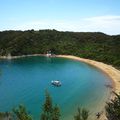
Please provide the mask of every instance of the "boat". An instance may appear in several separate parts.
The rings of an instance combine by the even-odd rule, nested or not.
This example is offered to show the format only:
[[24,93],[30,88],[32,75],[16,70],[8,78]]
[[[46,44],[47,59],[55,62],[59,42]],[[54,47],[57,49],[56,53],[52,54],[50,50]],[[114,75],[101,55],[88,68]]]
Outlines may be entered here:
[[50,82],[52,83],[51,84],[58,87],[61,86],[61,82],[58,80],[54,80]]

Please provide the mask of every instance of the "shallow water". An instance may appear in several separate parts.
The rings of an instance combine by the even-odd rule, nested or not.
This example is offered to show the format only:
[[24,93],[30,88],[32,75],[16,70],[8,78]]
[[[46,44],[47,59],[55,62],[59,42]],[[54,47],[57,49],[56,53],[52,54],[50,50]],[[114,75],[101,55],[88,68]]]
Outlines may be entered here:
[[[0,77],[0,111],[9,111],[14,107],[18,106],[20,104],[24,104],[27,108],[34,118],[35,120],[39,120],[40,116],[40,113],[44,99],[45,90],[47,89],[50,93],[53,99],[54,103],[59,105],[60,106],[62,117],[61,115],[62,120],[72,120],[78,106],[81,106],[86,108],[90,110],[90,114],[94,115],[97,111],[101,111],[107,99],[110,94],[110,89],[105,87],[105,84],[111,84],[111,82],[107,76],[107,75],[103,73],[99,70],[87,64],[77,61],[68,59],[60,58],[35,57],[25,57],[27,58],[23,58],[11,60],[1,60],[0,63],[0,68],[2,72],[2,74]],[[50,84],[52,80],[59,80],[63,83],[61,87],[54,87]]]

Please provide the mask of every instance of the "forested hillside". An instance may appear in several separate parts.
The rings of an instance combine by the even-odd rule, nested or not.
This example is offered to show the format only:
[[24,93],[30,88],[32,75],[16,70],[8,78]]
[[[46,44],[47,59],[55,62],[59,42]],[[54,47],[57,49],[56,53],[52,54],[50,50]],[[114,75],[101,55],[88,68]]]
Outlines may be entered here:
[[14,56],[20,55],[46,53],[47,50],[51,50],[53,53],[58,54],[68,54],[82,57],[104,62],[105,63],[113,65],[118,68],[120,68],[120,35],[112,36],[111,36],[98,32],[93,33],[89,32],[61,32],[54,30],[41,30],[37,31],[31,30],[27,30],[29,31],[6,31],[0,32],[0,55],[6,55],[9,53]]

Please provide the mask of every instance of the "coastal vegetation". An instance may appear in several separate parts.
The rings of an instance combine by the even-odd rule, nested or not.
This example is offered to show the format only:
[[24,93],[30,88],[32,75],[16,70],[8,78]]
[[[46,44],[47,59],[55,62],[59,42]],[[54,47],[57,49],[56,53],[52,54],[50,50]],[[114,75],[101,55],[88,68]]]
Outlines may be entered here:
[[103,62],[109,64],[110,64],[118,68],[120,68],[120,35],[116,35],[112,36],[104,34],[104,33],[97,32],[91,33],[93,32],[62,32],[54,30],[41,30],[37,31],[31,30],[27,30],[29,31],[6,31],[0,32],[0,55],[3,56],[8,55],[9,53],[13,56],[23,55],[34,54],[44,54],[49,50],[50,50],[55,54],[65,54],[74,55],[80,57],[91,59]]
[[25,107],[26,106],[21,105],[20,104],[18,108],[14,108],[13,111],[13,119],[18,120],[34,120],[32,118],[28,113]]
[[60,110],[58,106],[57,105],[53,106],[52,99],[49,93],[46,91],[45,99],[45,103],[43,105],[42,114],[41,115],[41,119],[39,120],[59,120],[61,115],[60,114]]
[[11,113],[9,112],[0,112],[0,120],[11,120]]
[[89,112],[88,110],[84,109],[80,109],[80,107],[78,107],[78,111],[76,115],[74,116],[74,120],[88,120]]
[[[74,55],[80,57],[91,59],[103,62],[109,64],[113,65],[117,68],[120,69],[120,35],[113,36],[107,35],[103,33],[98,32],[94,33],[86,32],[87,33],[73,32],[61,32],[54,30],[41,30],[37,31],[31,30],[27,30],[29,31],[6,31],[0,32],[0,56],[7,56],[9,53],[13,56],[15,56],[33,54],[46,54],[46,52],[50,50],[55,54],[65,54]],[[46,92],[45,101],[44,105],[43,103],[42,111],[40,116],[40,120],[60,120],[60,116],[61,116],[59,107],[57,105],[53,106],[52,100],[48,92]],[[120,120],[120,95],[119,95],[115,93],[116,96],[115,99],[108,102],[105,108],[106,110],[106,116],[108,120]],[[33,119],[29,114],[24,106],[20,105],[19,107],[13,110],[13,116],[14,116],[16,120],[33,120]],[[78,108],[76,115],[72,118],[75,120],[88,120],[89,115],[89,111],[82,109]],[[8,113],[0,113],[0,117],[4,117],[8,116],[11,117],[11,113],[6,112]]]
[[120,120],[120,93],[119,95],[115,93],[114,93],[116,97],[115,98],[115,99],[110,101],[110,102],[107,103],[106,108],[106,116],[108,120]]
[[[51,97],[49,93],[47,92],[46,91],[45,100],[45,101],[43,105],[42,110],[40,117],[40,120],[58,120],[62,119],[60,118],[61,114],[60,113],[60,109],[57,105],[53,106],[53,102]],[[113,93],[116,95],[116,96],[114,100],[112,100],[106,104],[106,108],[105,106],[107,120],[120,120],[120,94]],[[9,112],[3,113],[1,111],[0,115],[0,119],[2,117],[6,118],[10,118],[10,120],[34,120],[31,116],[27,111],[25,107],[26,106],[20,105],[18,106],[20,107],[13,109],[13,114]],[[89,111],[85,109],[82,109],[78,107],[76,115],[74,117],[73,116],[74,120],[88,120],[89,116]]]
[[[58,105],[55,105],[54,107],[52,99],[49,93],[48,92],[47,90],[45,93],[45,99],[44,103],[42,107],[42,112],[40,114],[40,120],[58,120],[62,119],[59,117],[61,117],[60,108],[59,109]],[[2,119],[3,120],[7,120],[5,119],[12,120],[35,120],[32,117],[27,111],[26,107],[23,105],[19,105],[18,107],[13,109],[11,113],[10,112],[8,113],[9,112],[3,113],[5,112],[0,112],[0,120]],[[74,119],[75,120],[88,120],[89,113],[90,112],[85,109],[82,109],[78,108],[78,110],[77,114],[73,117]]]
[[[51,97],[49,93],[47,92],[49,91],[46,91],[44,104],[43,104],[42,108],[42,112],[40,114],[40,118],[38,119],[43,120],[60,120],[60,116],[61,116],[59,107],[57,105],[53,106],[53,102]],[[0,112],[0,120],[7,120],[5,119],[10,120],[34,120],[32,117],[27,111],[26,107],[23,105],[19,105],[17,108],[13,108],[12,112]]]

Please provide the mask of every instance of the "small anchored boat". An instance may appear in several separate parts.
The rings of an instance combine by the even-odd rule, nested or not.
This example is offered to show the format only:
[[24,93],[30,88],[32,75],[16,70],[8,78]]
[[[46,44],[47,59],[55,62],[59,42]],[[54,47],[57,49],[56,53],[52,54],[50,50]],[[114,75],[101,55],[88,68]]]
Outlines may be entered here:
[[58,80],[53,80],[55,81],[51,81],[51,84],[58,87],[61,86],[61,82]]

